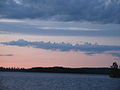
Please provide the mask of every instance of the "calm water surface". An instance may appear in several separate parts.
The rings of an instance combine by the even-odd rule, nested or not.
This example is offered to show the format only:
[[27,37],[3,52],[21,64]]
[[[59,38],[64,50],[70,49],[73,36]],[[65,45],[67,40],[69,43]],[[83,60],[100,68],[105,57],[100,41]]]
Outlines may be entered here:
[[106,75],[93,75],[75,74],[60,74],[44,73],[30,73],[14,72],[0,72],[0,90],[120,90],[120,79],[112,78]]

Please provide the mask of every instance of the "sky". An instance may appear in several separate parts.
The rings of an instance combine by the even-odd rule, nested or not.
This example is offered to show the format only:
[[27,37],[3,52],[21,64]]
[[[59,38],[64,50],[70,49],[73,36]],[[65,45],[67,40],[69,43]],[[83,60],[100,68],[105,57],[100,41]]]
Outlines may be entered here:
[[22,67],[26,68],[33,67],[51,67],[55,66],[72,67],[110,67],[115,60],[120,66],[120,0],[51,0],[37,0],[0,0],[0,66],[5,67]]

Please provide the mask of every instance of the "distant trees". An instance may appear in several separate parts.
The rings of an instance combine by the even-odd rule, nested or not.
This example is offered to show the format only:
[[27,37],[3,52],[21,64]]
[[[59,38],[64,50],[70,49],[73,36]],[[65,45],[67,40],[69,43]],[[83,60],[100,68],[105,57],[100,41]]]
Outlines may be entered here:
[[13,68],[15,67],[8,68],[0,67],[0,71],[3,72],[34,72],[49,73],[66,73],[81,74],[109,74],[111,70],[111,68],[73,68],[59,67],[55,66],[57,67],[34,67],[26,69],[22,68]]
[[22,68],[20,68],[16,67],[18,68],[12,67],[7,67],[9,68],[1,67],[0,66],[0,71],[24,71],[26,69]]

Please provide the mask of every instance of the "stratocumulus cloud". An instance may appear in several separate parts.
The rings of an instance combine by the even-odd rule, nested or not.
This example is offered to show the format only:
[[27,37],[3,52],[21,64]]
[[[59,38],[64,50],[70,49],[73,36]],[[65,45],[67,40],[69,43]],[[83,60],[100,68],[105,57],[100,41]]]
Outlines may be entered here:
[[0,56],[15,56],[12,54],[0,54]]
[[65,21],[88,21],[93,22],[110,23],[119,23],[120,25],[120,0],[52,0],[52,3],[51,0],[0,0],[0,18],[6,18],[23,19],[27,19],[25,18],[34,19],[39,19],[37,18],[44,20],[48,20],[48,19],[52,20]]
[[[39,48],[41,49],[52,50],[67,51],[82,51],[86,53],[84,54],[90,55],[94,54],[98,54],[111,51],[120,51],[120,46],[114,46],[104,45],[92,44],[87,42],[81,45],[77,44],[73,45],[69,43],[63,43],[65,42],[58,43],[44,42],[43,41],[37,42],[32,42],[21,39],[20,39],[16,41],[5,42],[1,42],[1,44],[8,45],[17,46],[24,47],[28,46],[27,47]],[[116,52],[112,53],[109,54],[119,57],[119,52],[115,53]]]

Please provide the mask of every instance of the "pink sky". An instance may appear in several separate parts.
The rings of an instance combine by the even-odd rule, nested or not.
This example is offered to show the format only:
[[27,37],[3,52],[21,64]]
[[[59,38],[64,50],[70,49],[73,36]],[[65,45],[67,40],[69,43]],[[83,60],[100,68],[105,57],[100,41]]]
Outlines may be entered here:
[[32,67],[49,67],[56,66],[73,67],[108,67],[112,64],[114,57],[113,57],[109,55],[103,54],[98,54],[90,56],[84,54],[84,52],[79,52],[71,51],[67,52],[55,51],[39,49],[32,48],[26,47],[9,46],[0,45],[1,49],[0,50],[0,54],[2,54],[11,53],[15,55],[13,56],[0,56],[0,66],[7,67],[23,67],[27,68]]

